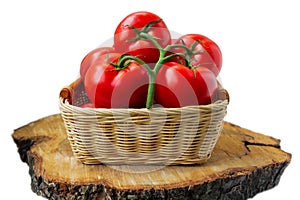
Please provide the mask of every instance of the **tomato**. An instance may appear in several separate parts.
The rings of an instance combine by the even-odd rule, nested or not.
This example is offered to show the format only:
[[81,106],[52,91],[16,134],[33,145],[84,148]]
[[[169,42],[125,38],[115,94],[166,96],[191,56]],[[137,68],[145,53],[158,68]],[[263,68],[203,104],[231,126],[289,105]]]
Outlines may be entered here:
[[84,78],[86,73],[89,67],[95,63],[101,55],[104,55],[110,53],[115,52],[114,48],[112,47],[101,47],[97,48],[88,53],[83,59],[80,66],[80,74],[82,78],[83,80]]
[[155,94],[155,98],[156,102],[164,107],[180,107],[194,105],[203,105],[211,103],[213,98],[217,91],[218,87],[217,80],[215,74],[208,69],[204,67],[198,67],[194,69],[191,69],[185,66],[175,62],[168,62],[163,64],[157,75],[156,79]]
[[100,56],[105,54],[114,52],[114,48],[110,47],[101,47],[97,48],[88,53],[83,59],[80,66],[80,75],[83,80],[84,80],[85,75],[89,67],[95,63]]
[[148,82],[148,75],[146,70],[138,63],[134,61],[130,61],[130,62],[126,68],[119,70],[111,63],[117,63],[121,55],[122,54],[116,53],[108,53],[110,54],[103,55],[98,58],[97,62],[92,65],[88,70],[85,77],[85,89],[88,96],[91,101],[96,107],[107,108],[138,108],[145,107],[147,96]]
[[[176,44],[185,44],[188,48],[192,48],[193,45],[196,41],[196,46],[191,50],[196,53],[195,54],[191,55],[191,61],[190,65],[195,66],[202,66],[210,69],[217,77],[222,67],[222,54],[220,49],[216,43],[210,39],[205,36],[198,34],[188,34],[182,36],[177,40]],[[180,48],[173,50],[178,53],[183,53],[185,49],[181,48]],[[180,59],[182,64],[183,60],[184,59]]]
[[[136,56],[142,60],[147,63],[156,63],[159,57],[159,51],[151,41],[143,39],[136,38],[137,34],[132,27],[134,27],[145,32],[154,37],[154,38],[162,48],[166,47],[171,41],[171,36],[166,24],[162,21],[160,17],[152,13],[148,12],[140,11],[142,12],[136,12],[129,15],[122,20],[117,27],[114,34],[114,46],[117,52],[125,53],[131,55]],[[150,24],[149,23],[157,21],[153,25],[146,30],[145,31],[145,27]]]

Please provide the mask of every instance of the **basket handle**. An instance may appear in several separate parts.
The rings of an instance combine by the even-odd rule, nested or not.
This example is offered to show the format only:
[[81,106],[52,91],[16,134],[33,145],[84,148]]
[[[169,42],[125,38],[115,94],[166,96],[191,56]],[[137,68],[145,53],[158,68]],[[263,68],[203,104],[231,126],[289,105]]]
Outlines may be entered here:
[[63,103],[64,102],[67,100],[71,105],[72,103],[72,99],[74,91],[74,88],[81,83],[81,78],[79,78],[73,82],[68,86],[61,89],[59,96],[63,99]]
[[229,104],[230,100],[230,97],[228,91],[222,87],[223,86],[219,83],[218,82],[219,87],[216,97],[217,100],[227,100]]

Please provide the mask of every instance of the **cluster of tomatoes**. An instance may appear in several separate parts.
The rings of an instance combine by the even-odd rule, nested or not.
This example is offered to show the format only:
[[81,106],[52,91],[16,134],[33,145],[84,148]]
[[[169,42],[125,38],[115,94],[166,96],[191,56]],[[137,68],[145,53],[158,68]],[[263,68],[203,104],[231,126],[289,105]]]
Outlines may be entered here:
[[82,61],[80,68],[80,76],[84,83],[85,91],[91,102],[83,107],[106,108],[150,108],[155,104],[159,104],[164,107],[180,107],[192,105],[200,105],[212,103],[218,87],[217,77],[220,71],[222,63],[222,57],[221,52],[217,44],[205,36],[198,34],[190,34],[184,35],[176,39],[172,39],[170,32],[163,20],[158,16],[149,12],[136,12],[127,16],[120,22],[115,31],[114,38],[114,44],[110,47],[100,47],[88,53]]

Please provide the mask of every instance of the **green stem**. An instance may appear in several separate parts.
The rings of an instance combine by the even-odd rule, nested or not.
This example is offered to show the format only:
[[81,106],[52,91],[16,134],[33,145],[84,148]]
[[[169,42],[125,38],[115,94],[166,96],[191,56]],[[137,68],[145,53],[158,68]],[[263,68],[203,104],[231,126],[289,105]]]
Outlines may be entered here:
[[[189,54],[193,53],[192,52],[186,45],[182,44],[178,44],[168,45],[167,47],[163,48],[161,46],[156,40],[156,38],[147,33],[151,27],[152,25],[151,23],[150,26],[145,28],[146,31],[138,31],[136,30],[137,35],[135,39],[141,39],[150,41],[155,47],[159,50],[160,54],[159,58],[153,69],[152,69],[142,60],[136,57],[126,55],[119,60],[118,64],[121,64],[127,60],[130,59],[134,60],[141,64],[147,70],[149,78],[148,93],[147,95],[146,108],[149,109],[152,107],[154,99],[155,86],[156,80],[157,75],[163,64],[165,62],[169,59],[176,56],[180,56],[184,58],[184,61],[186,65],[188,62],[185,57],[185,54],[179,54],[165,55],[166,53],[167,52],[173,48],[182,48]],[[156,23],[158,22],[153,22]]]
[[[154,99],[155,86],[156,78],[157,75],[164,62],[173,57],[180,56],[185,59],[184,60],[185,64],[187,64],[190,62],[185,58],[185,54],[173,54],[166,56],[165,57],[166,52],[170,51],[173,48],[183,48],[186,52],[191,53],[191,51],[187,46],[182,44],[177,44],[169,45],[163,49],[160,45],[155,39],[155,38],[147,33],[141,32],[140,31],[139,36],[140,38],[152,42],[155,47],[159,50],[160,54],[160,56],[153,70],[148,67],[146,67],[149,77],[149,82],[147,98],[146,104],[146,108],[149,109],[152,107]],[[143,61],[143,66],[145,66],[145,64]]]
[[149,78],[148,92],[146,104],[146,108],[149,109],[152,107],[154,99],[155,84],[156,80],[156,74],[155,72],[151,70],[151,71],[149,74],[148,72]]
[[162,51],[163,49],[160,45],[153,37],[154,36],[152,36],[147,33],[142,32],[138,35],[143,39],[148,40],[152,42],[153,43],[155,47],[159,49],[159,51]]
[[123,64],[127,62],[125,61],[133,60],[141,64],[146,70],[148,74],[149,78],[148,95],[147,94],[146,108],[149,109],[152,107],[154,99],[154,93],[156,77],[157,72],[156,71],[151,69],[148,64],[147,64],[141,59],[134,56],[126,55],[122,55],[118,61],[117,65],[116,63],[115,65],[117,70],[121,70],[127,67],[127,66]]
[[182,48],[186,51],[188,52],[191,51],[186,45],[180,44],[171,44],[173,45],[169,45],[164,49],[167,51],[168,51],[174,48]]
[[121,69],[128,67],[123,65],[127,60],[133,60],[139,63],[145,68],[148,73],[151,73],[152,71],[148,64],[147,64],[141,59],[137,57],[129,55],[123,55],[123,57],[122,55],[118,61],[117,65],[117,67],[118,65],[117,70],[123,70]]

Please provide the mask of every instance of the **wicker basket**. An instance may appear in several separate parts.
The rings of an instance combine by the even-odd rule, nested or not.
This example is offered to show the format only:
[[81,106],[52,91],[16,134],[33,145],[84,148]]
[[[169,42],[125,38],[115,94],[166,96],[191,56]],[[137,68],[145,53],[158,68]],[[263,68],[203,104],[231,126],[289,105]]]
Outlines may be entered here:
[[80,108],[79,106],[90,101],[84,91],[82,82],[79,80],[67,87],[62,89],[60,93],[60,107],[61,113],[66,129],[69,141],[75,156],[84,164],[118,164],[141,165],[178,165],[197,164],[202,163],[208,160],[220,134],[229,99],[228,93],[224,89],[220,89],[217,96],[218,100],[209,105],[194,106],[190,106],[179,108],[171,108],[131,109]]

